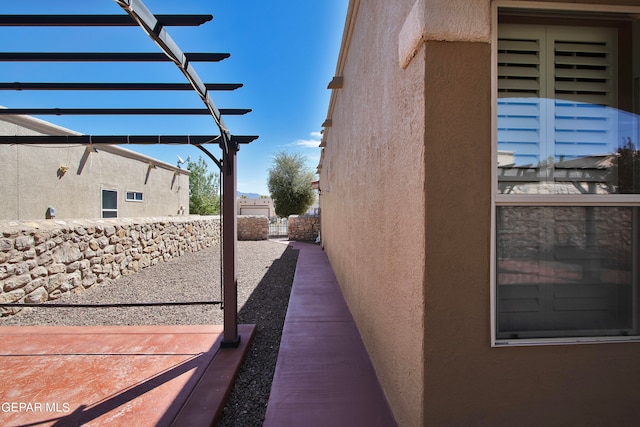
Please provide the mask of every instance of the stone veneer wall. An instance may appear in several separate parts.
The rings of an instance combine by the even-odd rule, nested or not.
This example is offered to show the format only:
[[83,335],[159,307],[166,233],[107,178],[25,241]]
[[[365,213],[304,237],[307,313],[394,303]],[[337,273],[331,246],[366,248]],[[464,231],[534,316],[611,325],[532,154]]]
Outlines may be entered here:
[[296,215],[288,217],[288,236],[289,240],[300,241],[315,241],[320,233],[320,216],[294,216]]
[[[182,216],[173,217],[63,220],[15,221],[0,221],[0,303],[19,302],[36,303],[57,299],[66,292],[81,291],[105,280],[119,277],[183,254],[219,244],[220,234],[220,217]],[[0,315],[14,314],[19,308],[0,308]]]
[[241,215],[237,217],[237,236],[238,240],[267,240],[269,232],[268,218],[266,216],[250,215]]

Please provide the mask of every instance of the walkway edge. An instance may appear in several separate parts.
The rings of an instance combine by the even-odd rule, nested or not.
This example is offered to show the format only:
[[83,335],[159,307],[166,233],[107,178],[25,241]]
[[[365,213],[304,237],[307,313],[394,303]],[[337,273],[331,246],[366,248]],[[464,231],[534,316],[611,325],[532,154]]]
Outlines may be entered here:
[[[214,357],[206,369],[199,381],[193,389],[182,408],[173,421],[171,426],[213,426],[217,425],[236,378],[255,334],[255,324],[240,324],[238,329],[241,340],[238,348],[219,348]],[[222,340],[221,335],[214,345],[219,347]]]

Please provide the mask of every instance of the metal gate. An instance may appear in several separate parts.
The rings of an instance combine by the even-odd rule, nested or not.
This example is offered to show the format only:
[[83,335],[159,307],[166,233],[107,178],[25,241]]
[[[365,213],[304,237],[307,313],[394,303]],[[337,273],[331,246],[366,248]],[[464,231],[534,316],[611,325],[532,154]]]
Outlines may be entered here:
[[269,221],[269,238],[282,237],[288,237],[288,218],[271,217]]

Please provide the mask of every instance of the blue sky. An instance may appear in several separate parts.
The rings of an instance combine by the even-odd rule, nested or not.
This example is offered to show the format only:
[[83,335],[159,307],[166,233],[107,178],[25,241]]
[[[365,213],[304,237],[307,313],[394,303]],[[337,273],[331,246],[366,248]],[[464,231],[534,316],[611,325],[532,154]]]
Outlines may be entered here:
[[[144,4],[155,14],[213,14],[213,20],[199,27],[168,27],[168,32],[184,52],[230,52],[231,57],[219,63],[194,63],[197,73],[205,83],[241,83],[245,86],[232,92],[213,92],[213,100],[219,108],[251,108],[252,112],[243,116],[225,116],[224,120],[234,135],[259,135],[259,139],[248,145],[243,145],[238,155],[238,191],[268,194],[266,182],[273,155],[279,151],[300,152],[307,157],[309,165],[314,171],[318,162],[321,125],[326,116],[330,94],[327,85],[334,75],[349,0],[294,1],[228,0],[143,0]],[[0,39],[5,41],[3,51],[67,51],[158,52],[159,48],[138,27],[94,28],[81,27],[71,28],[48,27],[36,28],[0,27]],[[0,69],[0,82],[187,82],[173,63],[128,64],[122,63],[3,63]],[[117,92],[1,91],[0,105],[12,108],[41,107],[78,108],[155,107],[204,108],[203,103],[194,92]],[[210,116],[40,116],[45,120],[87,134],[219,134],[214,121]],[[113,0],[70,1],[23,0],[15,2],[1,1],[0,14],[114,14],[125,13]],[[124,146],[175,165],[177,157],[196,159],[202,154],[197,148],[184,145]],[[219,147],[213,145],[206,147],[217,157],[220,153]],[[209,161],[211,171],[218,169]]]

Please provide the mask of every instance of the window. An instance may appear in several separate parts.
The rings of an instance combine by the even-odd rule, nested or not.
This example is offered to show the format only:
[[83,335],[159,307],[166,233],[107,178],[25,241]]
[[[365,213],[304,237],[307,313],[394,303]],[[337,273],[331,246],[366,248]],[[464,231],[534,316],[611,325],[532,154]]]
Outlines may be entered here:
[[497,338],[502,339],[631,335],[637,334],[637,273],[638,217],[638,209],[633,207],[587,206],[499,206],[497,210]]
[[127,191],[126,194],[126,201],[135,201],[142,202],[143,200],[143,193],[141,192]]
[[638,29],[626,15],[604,14],[607,20],[595,20],[588,14],[573,18],[568,13],[499,9],[496,51],[496,153],[493,316],[495,343],[502,344],[546,340],[592,341],[596,338],[621,339],[639,335],[640,197],[640,133],[632,95],[634,78],[640,78],[640,64],[634,64],[631,53],[638,48]]
[[118,191],[102,189],[102,218],[116,218],[118,213],[117,192]]

